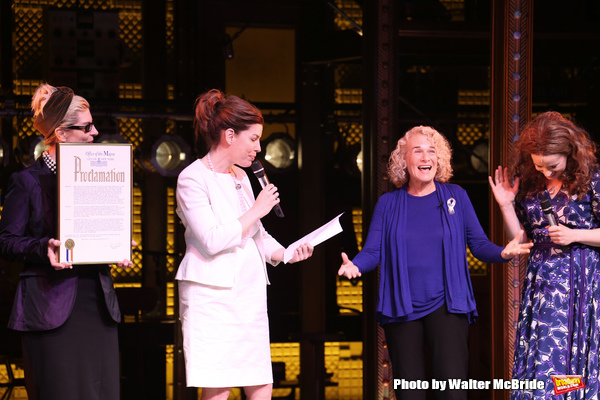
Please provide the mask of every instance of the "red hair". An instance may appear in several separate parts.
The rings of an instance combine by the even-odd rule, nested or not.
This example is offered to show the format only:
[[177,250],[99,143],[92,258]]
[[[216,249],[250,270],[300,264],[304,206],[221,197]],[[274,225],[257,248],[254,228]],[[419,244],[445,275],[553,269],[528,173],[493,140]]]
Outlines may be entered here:
[[526,194],[545,190],[546,178],[536,170],[530,155],[564,155],[567,159],[566,167],[560,178],[564,188],[572,195],[577,195],[581,200],[589,190],[591,179],[597,164],[595,143],[591,140],[589,135],[583,128],[579,127],[572,121],[564,117],[559,112],[546,112],[539,115],[524,128],[516,144],[516,161],[513,173],[520,178],[519,200]]
[[237,134],[242,131],[247,130],[251,125],[258,124],[264,125],[264,119],[259,109],[247,101],[236,96],[227,96],[217,89],[213,89],[200,95],[195,102],[195,113],[194,126],[197,143],[201,137],[207,145],[207,152],[219,143],[221,138],[221,134],[224,130],[231,129]]

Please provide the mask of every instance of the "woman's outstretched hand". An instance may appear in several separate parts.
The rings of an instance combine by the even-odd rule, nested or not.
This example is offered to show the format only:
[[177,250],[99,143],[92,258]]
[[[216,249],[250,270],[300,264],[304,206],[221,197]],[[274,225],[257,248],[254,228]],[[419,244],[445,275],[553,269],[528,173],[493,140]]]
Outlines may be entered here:
[[524,232],[523,230],[520,230],[516,236],[506,246],[500,255],[505,259],[509,260],[517,255],[530,253],[530,250],[533,245],[531,242],[527,243],[520,243],[521,239],[523,238]]
[[342,252],[341,254],[342,258],[342,264],[338,272],[338,276],[346,276],[349,280],[361,276],[361,273],[356,265],[353,264],[349,259],[346,253]]

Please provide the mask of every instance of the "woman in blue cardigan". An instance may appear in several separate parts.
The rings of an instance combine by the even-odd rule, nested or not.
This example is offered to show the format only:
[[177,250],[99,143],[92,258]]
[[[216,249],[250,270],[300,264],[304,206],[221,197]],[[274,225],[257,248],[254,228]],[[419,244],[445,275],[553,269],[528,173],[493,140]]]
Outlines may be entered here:
[[[469,324],[474,322],[477,312],[469,273],[466,250],[467,245],[475,257],[488,263],[503,263],[518,254],[529,253],[530,244],[519,244],[522,232],[504,248],[490,242],[482,229],[466,191],[457,185],[446,183],[452,175],[451,148],[445,137],[431,127],[417,126],[408,131],[391,154],[388,171],[390,179],[399,188],[381,196],[375,208],[365,246],[352,261],[342,252],[343,262],[338,273],[350,279],[358,277],[380,265],[380,282],[377,309],[377,320],[383,327],[392,365],[394,378],[415,381],[428,379],[425,372],[424,345],[428,345],[433,362],[432,378],[440,381],[468,378],[468,354],[467,341]],[[404,390],[396,389],[396,399],[426,399],[426,390]],[[447,390],[435,392],[438,399],[466,399],[466,390]]]

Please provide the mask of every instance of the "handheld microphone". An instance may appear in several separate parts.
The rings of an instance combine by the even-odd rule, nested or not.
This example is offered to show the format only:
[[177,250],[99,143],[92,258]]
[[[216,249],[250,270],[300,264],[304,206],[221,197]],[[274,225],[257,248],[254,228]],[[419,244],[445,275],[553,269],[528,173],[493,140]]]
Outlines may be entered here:
[[[262,188],[266,187],[270,183],[264,171],[262,164],[258,160],[254,160],[252,164],[252,169],[255,175],[260,183]],[[277,217],[282,218],[285,216],[279,204],[276,204],[273,209]]]
[[[546,217],[548,221],[550,226],[558,226],[557,218],[554,212],[554,210],[548,198],[541,200],[541,204],[542,210]],[[560,249],[564,252],[568,252],[569,250],[569,246],[560,246]]]
[[556,216],[552,207],[549,200],[547,199],[543,199],[542,201],[541,199],[541,204],[542,210],[546,217],[546,218],[551,226],[556,226],[558,225]]

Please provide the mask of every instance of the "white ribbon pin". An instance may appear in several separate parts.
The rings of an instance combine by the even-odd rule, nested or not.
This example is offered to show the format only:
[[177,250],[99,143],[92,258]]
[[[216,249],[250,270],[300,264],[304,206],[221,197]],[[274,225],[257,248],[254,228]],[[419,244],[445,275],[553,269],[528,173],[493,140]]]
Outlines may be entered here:
[[447,203],[449,214],[451,214],[451,215],[455,213],[454,208],[456,204],[456,202],[454,198],[451,198],[447,200]]

